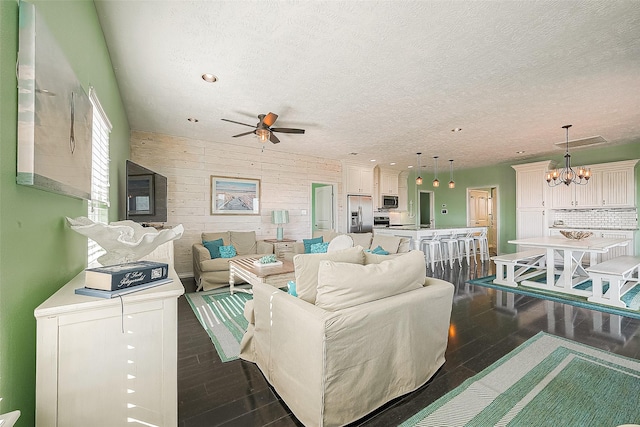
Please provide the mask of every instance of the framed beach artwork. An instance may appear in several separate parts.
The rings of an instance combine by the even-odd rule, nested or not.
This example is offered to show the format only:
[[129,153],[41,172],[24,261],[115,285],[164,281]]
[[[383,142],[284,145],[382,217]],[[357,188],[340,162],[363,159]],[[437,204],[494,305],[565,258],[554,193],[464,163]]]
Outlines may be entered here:
[[259,215],[260,211],[259,207],[260,201],[260,180],[217,176],[211,176],[211,215],[221,214],[228,215]]
[[18,67],[18,138],[16,183],[83,199],[91,199],[92,150],[92,130],[93,108],[89,97],[80,83],[64,53],[33,4],[21,1],[19,5],[20,21]]

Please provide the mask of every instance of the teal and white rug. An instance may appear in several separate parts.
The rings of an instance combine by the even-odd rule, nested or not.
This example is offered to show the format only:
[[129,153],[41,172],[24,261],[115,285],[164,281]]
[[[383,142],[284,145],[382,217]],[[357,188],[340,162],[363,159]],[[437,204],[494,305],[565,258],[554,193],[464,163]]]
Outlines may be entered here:
[[251,294],[236,291],[232,296],[227,288],[215,290],[184,294],[199,321],[210,337],[222,361],[225,362],[238,359],[240,350],[240,343],[249,323],[243,315],[245,302],[254,298]]
[[[640,285],[633,288],[622,297],[622,301],[627,304],[627,308],[620,308],[602,304],[589,302],[586,297],[558,292],[520,285],[513,287],[494,284],[495,275],[493,275],[467,281],[468,283],[514,293],[537,297],[580,307],[633,318],[640,319]],[[591,281],[588,280],[577,287],[583,290],[591,290]],[[607,286],[605,284],[605,292]]]
[[421,426],[448,426],[616,426],[640,423],[640,361],[620,356],[541,332],[490,366],[403,423],[400,427]]

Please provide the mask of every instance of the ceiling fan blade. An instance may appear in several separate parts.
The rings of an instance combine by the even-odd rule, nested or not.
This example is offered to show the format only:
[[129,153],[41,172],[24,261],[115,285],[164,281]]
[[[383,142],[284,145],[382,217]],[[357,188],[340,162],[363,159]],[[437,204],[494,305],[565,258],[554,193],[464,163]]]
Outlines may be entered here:
[[254,132],[256,131],[251,131],[247,132],[235,135],[232,137],[238,137],[247,135],[252,134],[256,133]]
[[271,127],[274,124],[278,117],[279,116],[271,112],[269,112],[269,114],[265,116],[263,120],[262,121],[267,127]]
[[304,129],[284,128],[271,128],[271,131],[274,132],[288,133],[297,134],[304,134],[305,132],[305,130]]
[[251,125],[235,121],[227,119],[222,118],[221,120],[229,122],[246,126],[254,128],[256,127],[255,125]]
[[270,141],[274,144],[276,144],[280,142],[280,141],[277,137],[273,132],[270,132]]

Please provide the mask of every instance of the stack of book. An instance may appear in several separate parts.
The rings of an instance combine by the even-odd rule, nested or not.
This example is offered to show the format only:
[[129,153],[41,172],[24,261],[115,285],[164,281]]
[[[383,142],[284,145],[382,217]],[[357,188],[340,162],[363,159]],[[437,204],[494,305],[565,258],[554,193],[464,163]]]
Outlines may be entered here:
[[110,298],[169,283],[173,280],[168,277],[168,264],[150,261],[137,261],[123,264],[87,269],[85,271],[85,287],[75,289],[76,294],[105,298]]

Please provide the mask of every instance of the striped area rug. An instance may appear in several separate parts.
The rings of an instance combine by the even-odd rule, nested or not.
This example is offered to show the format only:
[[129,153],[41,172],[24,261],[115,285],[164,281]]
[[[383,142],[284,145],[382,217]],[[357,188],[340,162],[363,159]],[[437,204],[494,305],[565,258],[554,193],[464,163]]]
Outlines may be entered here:
[[640,406],[637,401],[640,394],[640,361],[620,356],[541,332],[519,347],[403,423],[400,427],[471,426],[617,426],[625,424],[634,424],[640,422]]
[[222,361],[225,362],[238,359],[240,348],[240,343],[248,325],[248,321],[244,317],[243,312],[246,301],[254,297],[250,294],[236,291],[232,296],[227,289],[222,290],[215,290],[184,294],[199,321],[210,337]]
[[[541,298],[589,309],[601,311],[607,313],[640,319],[640,285],[633,288],[620,299],[628,306],[625,308],[615,307],[598,303],[589,302],[586,297],[531,287],[520,284],[516,287],[512,287],[494,284],[495,275],[492,275],[467,281],[468,283],[519,294]],[[591,290],[591,280],[587,281],[577,286],[576,289],[587,290]],[[607,290],[608,286],[607,284],[602,289]]]

